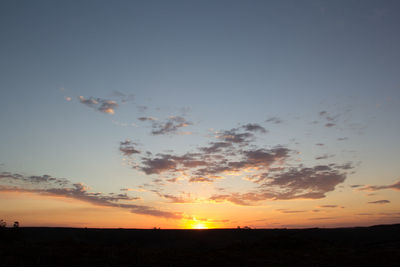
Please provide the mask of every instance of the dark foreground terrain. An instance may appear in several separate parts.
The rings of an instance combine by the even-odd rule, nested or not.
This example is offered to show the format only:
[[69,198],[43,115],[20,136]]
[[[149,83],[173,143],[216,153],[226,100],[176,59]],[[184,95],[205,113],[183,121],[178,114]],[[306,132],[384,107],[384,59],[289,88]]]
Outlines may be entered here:
[[400,266],[400,224],[354,228],[286,230],[288,229],[253,230],[241,229],[197,230],[145,230],[123,229],[84,229],[62,228],[38,228],[0,229],[0,266],[188,266],[366,266]]

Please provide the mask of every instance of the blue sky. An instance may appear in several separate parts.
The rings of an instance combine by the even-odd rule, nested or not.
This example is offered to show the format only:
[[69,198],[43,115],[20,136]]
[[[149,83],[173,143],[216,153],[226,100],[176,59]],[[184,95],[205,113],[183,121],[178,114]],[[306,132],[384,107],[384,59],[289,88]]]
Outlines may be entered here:
[[[181,184],[165,182],[169,175],[162,173],[145,174],[145,154],[123,154],[120,142],[131,139],[131,148],[153,153],[150,159],[156,159],[157,152],[179,157],[187,153],[199,153],[199,148],[224,139],[223,132],[235,128],[235,134],[245,130],[244,125],[256,124],[266,129],[266,134],[253,129],[255,140],[237,148],[236,157],[246,149],[272,149],[283,146],[291,151],[283,164],[286,168],[351,163],[352,169],[346,172],[346,179],[327,192],[336,193],[340,186],[361,185],[389,185],[395,183],[399,178],[400,91],[399,12],[400,4],[396,1],[94,1],[3,1],[0,5],[0,84],[1,106],[0,171],[30,176],[47,174],[86,184],[95,192],[118,192],[122,188],[135,188],[147,183],[160,194],[191,194],[203,199],[207,197],[202,188],[211,187],[215,195],[219,187],[230,188],[229,193],[248,193],[256,187],[245,179],[246,169],[239,180],[232,177],[205,183],[190,183],[191,172]],[[178,212],[182,208],[164,203],[154,191],[140,197],[145,204],[154,207],[159,205]],[[389,195],[381,195],[385,199],[391,197],[388,209],[399,209],[400,198],[387,189]],[[175,130],[161,134],[153,134],[171,121],[178,126]],[[98,109],[104,103],[112,106],[113,115]],[[163,180],[166,185],[158,185],[155,179]],[[155,120],[140,121],[141,116]],[[360,193],[349,190],[348,196]]]

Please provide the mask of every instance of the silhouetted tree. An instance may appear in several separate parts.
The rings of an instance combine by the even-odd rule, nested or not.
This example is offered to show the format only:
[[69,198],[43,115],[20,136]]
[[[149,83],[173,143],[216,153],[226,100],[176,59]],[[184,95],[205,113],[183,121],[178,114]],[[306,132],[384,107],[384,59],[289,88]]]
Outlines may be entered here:
[[13,225],[14,228],[19,228],[19,222],[17,221],[15,221]]
[[6,226],[6,222],[4,220],[0,220],[0,228],[5,228]]

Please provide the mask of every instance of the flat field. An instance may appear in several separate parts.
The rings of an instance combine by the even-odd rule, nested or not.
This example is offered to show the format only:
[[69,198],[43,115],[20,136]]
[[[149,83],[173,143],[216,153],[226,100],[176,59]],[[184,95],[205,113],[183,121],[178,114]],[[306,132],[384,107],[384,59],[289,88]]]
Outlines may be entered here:
[[24,228],[14,229],[10,228],[0,229],[0,266],[163,266],[399,266],[400,260],[400,224],[365,227],[325,229],[314,228],[308,229],[236,229],[190,230],[154,230],[132,229],[91,229],[69,228]]

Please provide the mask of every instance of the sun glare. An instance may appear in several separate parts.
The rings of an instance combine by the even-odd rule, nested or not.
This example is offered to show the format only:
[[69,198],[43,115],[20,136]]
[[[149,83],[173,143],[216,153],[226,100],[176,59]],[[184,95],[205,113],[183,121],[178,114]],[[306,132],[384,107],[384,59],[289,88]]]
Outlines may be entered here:
[[194,224],[192,229],[208,229],[206,225],[200,222],[199,222],[195,224]]

